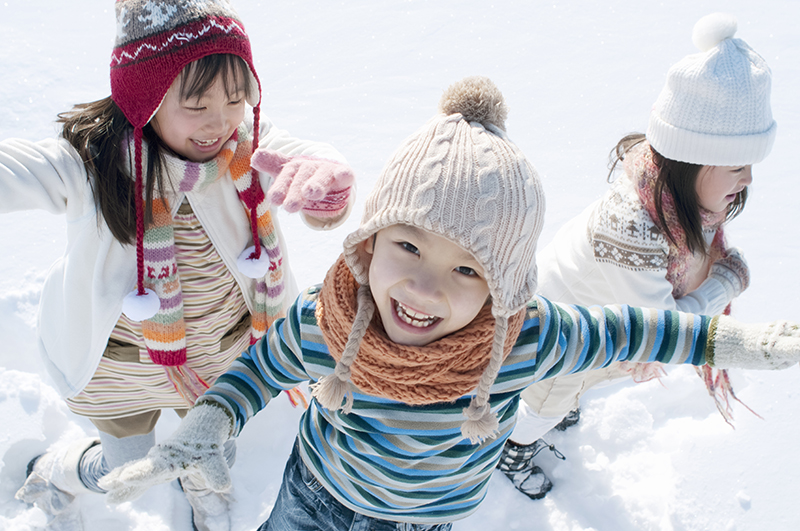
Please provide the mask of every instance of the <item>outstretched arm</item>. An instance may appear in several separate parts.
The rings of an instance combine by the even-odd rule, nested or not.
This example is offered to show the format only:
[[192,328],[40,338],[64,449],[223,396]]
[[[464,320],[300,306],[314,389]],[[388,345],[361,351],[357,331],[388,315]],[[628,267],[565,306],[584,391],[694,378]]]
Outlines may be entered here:
[[204,476],[211,488],[221,491],[231,485],[228,469],[221,447],[229,437],[238,435],[246,421],[266,406],[273,397],[309,378],[305,370],[301,349],[300,320],[309,302],[301,295],[289,311],[287,318],[276,321],[265,336],[236,359],[231,366],[197,402],[170,438],[152,448],[144,458],[117,468],[100,481],[100,487],[109,490],[109,502],[118,503],[137,498],[150,487],[196,471]]
[[152,486],[184,476],[188,473],[196,470],[204,477],[208,486],[212,489],[219,492],[226,490],[231,484],[228,466],[223,453],[223,446],[231,433],[233,422],[231,413],[221,406],[213,404],[199,404],[190,410],[177,429],[168,439],[151,449],[145,458],[115,469],[99,481],[99,485],[108,491],[108,500],[112,503],[119,503],[137,498]]
[[[78,153],[64,139],[50,139],[38,142],[15,139],[0,141],[0,212],[7,212],[34,209],[43,209],[54,214],[65,214],[69,206],[76,217],[83,213],[82,204],[88,211],[94,207],[85,167]],[[67,204],[74,201],[74,205]]]
[[537,297],[538,327],[532,327],[536,348],[536,379],[545,378],[604,367],[616,361],[651,362],[702,365],[710,362],[719,367],[761,368],[766,369],[783,368],[800,360],[800,334],[796,325],[790,323],[744,324],[725,316],[712,317],[678,312],[618,305],[588,307],[561,305]]

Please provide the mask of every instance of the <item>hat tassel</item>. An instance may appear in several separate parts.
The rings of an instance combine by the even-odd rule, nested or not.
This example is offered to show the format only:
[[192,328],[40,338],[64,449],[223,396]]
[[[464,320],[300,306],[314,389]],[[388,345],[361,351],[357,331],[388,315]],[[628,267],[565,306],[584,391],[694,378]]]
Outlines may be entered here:
[[491,355],[489,363],[482,375],[476,390],[476,394],[472,399],[469,406],[462,410],[467,419],[461,426],[462,435],[473,444],[478,444],[489,438],[494,438],[499,430],[499,422],[496,415],[492,412],[488,402],[490,389],[498,374],[504,358],[504,348],[508,325],[508,317],[497,317]]
[[494,438],[499,428],[499,423],[497,417],[486,402],[480,407],[477,402],[477,398],[474,397],[471,401],[469,407],[463,409],[464,414],[468,420],[463,423],[461,427],[461,432],[464,437],[470,440],[471,444],[478,444],[489,438]]
[[[310,386],[312,396],[325,408],[331,410],[342,409],[343,413],[348,414],[352,410],[353,400],[352,385],[350,381],[351,367],[358,353],[361,341],[372,319],[375,308],[370,289],[366,284],[359,287],[357,295],[358,307],[351,331],[349,335],[340,359],[337,363],[333,374],[329,374]],[[342,406],[342,401],[346,398],[346,402]]]

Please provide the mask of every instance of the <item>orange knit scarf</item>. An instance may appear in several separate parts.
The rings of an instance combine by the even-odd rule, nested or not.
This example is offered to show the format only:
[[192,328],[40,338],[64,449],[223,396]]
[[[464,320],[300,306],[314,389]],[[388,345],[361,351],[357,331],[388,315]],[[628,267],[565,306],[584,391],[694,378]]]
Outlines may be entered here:
[[[351,369],[351,381],[362,393],[415,405],[452,401],[474,390],[490,359],[495,323],[490,304],[486,304],[468,326],[425,346],[407,346],[392,342],[385,333],[379,314],[374,317],[361,343],[359,352]],[[341,255],[326,276],[316,308],[316,318],[326,344],[333,358],[339,362],[357,311],[356,293],[359,287]],[[524,308],[509,319],[508,331],[504,347],[504,358],[508,354],[519,336],[524,320],[525,312]]]

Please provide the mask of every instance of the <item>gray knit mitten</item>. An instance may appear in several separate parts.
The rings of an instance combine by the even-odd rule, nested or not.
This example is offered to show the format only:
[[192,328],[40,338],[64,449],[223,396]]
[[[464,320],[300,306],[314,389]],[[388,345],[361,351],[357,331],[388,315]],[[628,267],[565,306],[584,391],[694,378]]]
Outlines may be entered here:
[[719,368],[770,369],[785,369],[800,361],[800,326],[786,321],[777,321],[766,324],[744,324],[726,316],[718,316],[712,322],[709,334],[709,349],[707,353],[708,365]]
[[709,277],[714,278],[722,284],[731,299],[737,297],[749,287],[749,268],[740,249],[733,247],[727,250],[727,256],[716,261],[712,265],[709,273]]
[[190,410],[171,437],[152,448],[144,458],[121,466],[115,469],[99,481],[101,488],[108,490],[107,499],[110,503],[119,503],[134,499],[143,493],[149,487],[166,482],[195,471],[204,478],[208,487],[218,492],[228,489],[231,484],[229,469],[223,453],[223,445],[230,435],[232,428],[232,419],[228,412],[217,404],[201,403]]

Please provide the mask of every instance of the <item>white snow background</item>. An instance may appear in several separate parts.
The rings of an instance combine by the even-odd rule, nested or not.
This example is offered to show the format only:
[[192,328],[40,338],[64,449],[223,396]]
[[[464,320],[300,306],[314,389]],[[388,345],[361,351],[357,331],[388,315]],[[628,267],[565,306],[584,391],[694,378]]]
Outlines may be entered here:
[[[402,140],[432,116],[443,89],[465,75],[487,75],[502,89],[510,109],[507,131],[542,175],[547,198],[546,224],[540,245],[547,243],[558,227],[606,190],[607,154],[624,133],[645,130],[650,107],[663,85],[668,67],[694,50],[690,30],[701,16],[720,10],[738,17],[738,34],[766,59],[773,71],[773,110],[779,133],[771,156],[755,167],[751,198],[742,216],[728,227],[729,240],[743,249],[750,265],[752,285],[734,304],[734,315],[743,321],[800,320],[797,266],[800,261],[800,229],[797,224],[800,63],[800,2],[793,0],[558,1],[466,0],[234,1],[251,37],[255,59],[264,90],[263,113],[296,136],[330,142],[344,154],[357,172],[359,194],[355,212],[344,226],[330,233],[313,233],[290,215],[281,217],[299,287],[319,283],[341,249],[342,238],[357,227],[363,201],[385,161]],[[800,529],[800,459],[798,455],[800,392],[799,367],[777,372],[733,371],[737,395],[764,420],[735,405],[735,430],[725,424],[692,368],[672,368],[662,383],[620,384],[593,391],[584,399],[580,423],[566,432],[547,435],[568,458],[559,462],[548,451],[537,459],[556,484],[544,500],[533,502],[518,492],[496,471],[487,497],[478,513],[453,525],[457,531],[478,530],[793,530]],[[91,423],[68,412],[44,374],[36,348],[35,327],[38,301],[45,273],[65,248],[64,219],[39,211],[0,215],[0,530],[41,529],[45,515],[12,498],[23,481],[28,460],[54,444],[96,433]],[[56,135],[55,115],[77,104],[109,95],[108,67],[115,27],[112,0],[0,0],[0,138],[19,137],[35,140]],[[239,440],[238,464],[232,469],[236,499],[232,514],[235,530],[254,529],[267,518],[275,499],[300,412],[282,396],[248,424]],[[190,530],[188,505],[178,489],[162,484],[134,502],[111,507],[98,495],[78,499],[89,530]],[[167,412],[157,428],[160,439],[177,427],[177,416]]]

